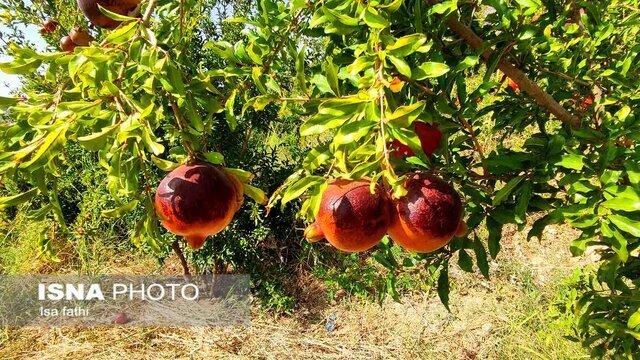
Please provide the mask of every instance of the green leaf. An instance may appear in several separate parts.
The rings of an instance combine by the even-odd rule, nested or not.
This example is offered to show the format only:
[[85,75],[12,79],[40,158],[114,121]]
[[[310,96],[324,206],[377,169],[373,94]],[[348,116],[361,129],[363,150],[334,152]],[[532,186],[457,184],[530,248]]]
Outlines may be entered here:
[[341,94],[339,86],[338,74],[338,70],[336,66],[335,66],[333,62],[333,58],[329,56],[326,60],[324,64],[323,68],[325,72],[327,82],[331,89],[333,94],[340,96]]
[[334,91],[326,76],[320,74],[316,74],[310,79],[311,83],[315,85],[321,93],[326,94],[338,95],[334,92]]
[[8,97],[0,96],[0,108],[6,108],[12,106],[13,106],[18,103],[19,99],[15,97]]
[[108,16],[109,18],[120,21],[130,21],[134,20],[137,21],[138,19],[136,18],[123,15],[113,12],[105,8],[99,3],[97,3],[99,11]]
[[629,318],[627,324],[627,326],[631,329],[636,329],[640,327],[640,308],[634,312]]
[[461,269],[467,272],[473,272],[473,261],[470,255],[463,249],[461,249],[458,253],[459,257],[458,260],[458,264]]
[[391,61],[398,71],[401,74],[408,77],[411,77],[411,69],[409,65],[402,59],[394,56],[392,55],[388,55],[387,58]]
[[119,126],[119,123],[114,125],[105,127],[100,131],[96,133],[89,135],[76,138],[80,144],[87,149],[91,151],[97,151],[105,147],[110,136]]
[[542,4],[537,0],[516,0],[516,1],[521,7],[526,8],[531,8],[532,10],[536,10],[542,6]]
[[456,66],[456,70],[461,71],[476,65],[479,63],[479,56],[471,55],[466,57]]
[[566,169],[570,169],[578,171],[582,170],[584,163],[584,156],[575,154],[568,154],[562,156],[561,160],[555,163],[555,165],[566,168]]
[[512,179],[509,182],[497,192],[493,199],[493,205],[496,206],[500,204],[511,192],[522,180],[522,177],[517,177]]
[[235,88],[227,100],[225,104],[225,118],[231,130],[233,131],[236,129],[237,125],[238,124],[237,119],[234,113],[234,108],[235,100],[237,95],[237,91]]
[[208,152],[203,155],[207,161],[213,164],[220,164],[224,163],[224,157],[221,153],[217,152]]
[[389,26],[389,21],[377,13],[377,11],[371,7],[367,7],[364,12],[363,20],[369,27],[377,29],[383,29]]
[[306,48],[303,46],[299,51],[296,57],[296,79],[300,88],[303,93],[307,92],[306,78],[305,69],[305,52]]
[[397,39],[394,43],[386,47],[386,51],[391,55],[397,57],[402,58],[411,54],[418,50],[427,40],[426,35],[418,33],[414,33],[416,34],[407,35]]
[[613,214],[608,215],[608,219],[621,230],[622,230],[636,237],[640,237],[640,222],[638,221],[632,220],[626,217],[619,215]]
[[105,210],[101,212],[102,216],[110,218],[115,218],[123,216],[125,214],[130,212],[138,205],[139,201],[137,200],[133,200],[117,208],[108,210]]
[[503,225],[498,222],[491,217],[487,217],[486,222],[488,233],[488,246],[491,257],[495,259],[500,250],[500,241],[502,237],[502,229]]
[[4,209],[10,206],[15,206],[25,202],[29,200],[33,197],[38,193],[38,188],[34,188],[30,190],[23,193],[11,196],[0,197],[0,209]]
[[478,268],[485,278],[489,279],[489,265],[485,248],[480,239],[476,237],[474,240],[473,245],[474,252],[476,256],[476,260]]
[[308,189],[313,186],[325,182],[325,179],[319,176],[307,176],[301,179],[300,179],[287,188],[282,197],[281,204],[283,206],[290,201],[299,197]]
[[152,154],[151,158],[152,162],[160,169],[164,171],[169,172],[173,170],[179,166],[180,165],[171,161],[159,158]]
[[0,71],[1,71],[7,74],[27,74],[32,73],[38,69],[42,63],[42,61],[37,59],[33,59],[27,62],[21,62],[17,61],[11,62],[0,63]]
[[127,42],[129,42],[136,33],[139,22],[135,21],[131,22],[121,26],[115,30],[109,33],[105,39],[106,42],[113,44],[121,44]]
[[300,128],[300,132],[301,136],[308,136],[320,134],[331,129],[333,129],[340,126],[349,119],[351,115],[334,116],[329,114],[317,114],[304,122]]
[[416,80],[422,80],[428,78],[433,78],[441,76],[445,74],[450,70],[449,66],[443,63],[435,62],[426,62],[422,64],[412,72],[412,78]]
[[245,183],[243,184],[244,192],[244,193],[258,203],[262,205],[266,205],[268,201],[268,198],[264,192],[264,191],[258,188]]
[[50,151],[54,149],[59,143],[63,143],[66,139],[65,138],[65,134],[70,124],[66,122],[60,125],[50,132],[47,135],[42,142],[35,154],[31,157],[29,161],[24,163],[20,164],[20,168],[27,168],[35,164],[38,164],[43,158],[47,160],[49,159]]
[[449,312],[450,311],[449,304],[449,297],[450,289],[448,271],[448,262],[445,261],[442,265],[439,276],[437,282],[437,290],[439,298],[441,302]]
[[602,203],[602,206],[606,207],[613,210],[618,210],[628,212],[640,211],[640,199],[635,200],[627,198],[620,197],[616,197],[608,200]]
[[361,120],[348,123],[340,128],[334,137],[333,142],[334,145],[340,145],[354,143],[364,136],[370,133],[372,128],[375,124],[368,120]]

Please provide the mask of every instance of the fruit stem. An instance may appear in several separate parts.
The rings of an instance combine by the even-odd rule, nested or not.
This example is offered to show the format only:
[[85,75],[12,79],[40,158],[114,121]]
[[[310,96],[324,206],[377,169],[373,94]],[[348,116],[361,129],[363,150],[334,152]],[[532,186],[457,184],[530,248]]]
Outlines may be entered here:
[[189,269],[188,264],[180,246],[178,240],[175,240],[172,245],[172,247],[179,259],[182,267],[185,278],[190,278],[191,274]]

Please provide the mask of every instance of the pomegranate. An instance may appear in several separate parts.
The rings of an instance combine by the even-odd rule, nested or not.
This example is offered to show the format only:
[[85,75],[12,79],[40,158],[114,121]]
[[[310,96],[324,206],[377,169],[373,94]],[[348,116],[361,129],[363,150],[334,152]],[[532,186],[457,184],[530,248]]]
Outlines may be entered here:
[[370,190],[370,182],[363,180],[355,181],[351,180],[339,179],[332,182],[327,188],[322,195],[319,211],[315,222],[308,227],[305,232],[305,237],[312,242],[325,238],[335,247],[346,252],[359,252],[367,250],[378,244],[386,232],[390,222],[390,204],[382,190],[377,186],[373,195]]
[[392,213],[392,221],[388,233],[392,240],[407,250],[421,253],[434,251],[444,246],[456,235],[463,235],[466,231],[466,225],[462,219],[462,203],[458,194],[453,187],[436,176],[420,173],[415,173],[408,176],[404,184],[408,192],[405,196],[395,201]]
[[412,149],[408,146],[396,139],[395,139],[389,143],[390,152],[393,157],[398,159],[402,159],[406,157],[414,156],[415,155]]
[[73,42],[69,36],[65,36],[61,38],[60,43],[60,49],[66,52],[73,52],[76,46]]
[[118,21],[110,18],[101,12],[98,6],[99,5],[112,12],[122,15],[129,15],[136,10],[141,0],[77,0],[78,6],[88,20],[97,27],[111,29],[115,28],[121,23]]
[[414,130],[420,140],[421,146],[423,150],[427,156],[431,156],[439,146],[441,142],[442,138],[442,134],[436,125],[434,125],[419,121],[414,121]]
[[60,24],[56,21],[51,19],[48,19],[41,24],[40,32],[44,34],[48,34],[52,33],[56,31],[59,25]]
[[76,27],[69,32],[69,36],[75,45],[80,46],[88,46],[93,39],[89,33],[84,29],[80,27]]
[[242,185],[237,178],[220,167],[206,163],[197,163],[189,165],[182,165],[171,172],[160,182],[155,197],[155,207],[163,226],[169,231],[177,235],[184,236],[189,246],[195,249],[201,248],[207,237],[216,234],[225,228],[231,221],[235,213],[240,207],[243,201],[243,190]]

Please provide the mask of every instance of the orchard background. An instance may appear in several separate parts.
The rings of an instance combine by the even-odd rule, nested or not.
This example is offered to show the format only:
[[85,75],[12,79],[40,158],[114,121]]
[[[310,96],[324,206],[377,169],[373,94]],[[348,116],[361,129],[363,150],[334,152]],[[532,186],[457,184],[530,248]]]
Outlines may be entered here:
[[[640,352],[640,240],[639,67],[640,11],[638,1],[401,1],[143,1],[140,18],[117,17],[123,23],[113,31],[90,27],[73,1],[2,1],[2,50],[13,60],[0,64],[3,73],[22,75],[23,85],[13,96],[1,98],[0,171],[2,175],[4,234],[0,264],[4,272],[101,272],[105,263],[116,266],[154,257],[159,263],[136,271],[162,271],[173,264],[176,237],[161,229],[152,204],[153,190],[164,174],[194,155],[231,169],[251,183],[244,206],[228,229],[207,241],[203,250],[185,252],[193,271],[250,273],[260,314],[296,314],[309,299],[364,299],[387,305],[416,293],[437,296],[446,308],[455,307],[457,296],[450,296],[452,276],[459,277],[459,270],[481,274],[491,283],[502,258],[506,230],[518,230],[530,241],[525,247],[558,249],[556,239],[577,256],[589,255],[588,266],[574,275],[559,299],[561,311],[552,317],[569,321],[565,335],[578,342],[593,356],[637,357]],[[320,244],[309,245],[302,238],[302,230],[314,217],[319,198],[329,178],[368,178],[389,186],[401,197],[403,175],[416,169],[432,172],[452,183],[463,197],[468,233],[438,252],[418,255],[405,252],[386,239],[370,252],[349,255]],[[436,124],[444,136],[434,155],[424,154],[411,123],[418,121]],[[55,32],[42,34],[49,46],[46,52],[34,51],[25,37],[25,25],[39,25],[48,18],[61,23]],[[75,25],[90,29],[95,41],[70,53],[60,51],[58,43]],[[565,223],[570,243],[557,236],[544,241],[545,227]],[[394,139],[411,148],[413,156],[395,156],[387,144]],[[12,341],[7,328],[3,347]]]

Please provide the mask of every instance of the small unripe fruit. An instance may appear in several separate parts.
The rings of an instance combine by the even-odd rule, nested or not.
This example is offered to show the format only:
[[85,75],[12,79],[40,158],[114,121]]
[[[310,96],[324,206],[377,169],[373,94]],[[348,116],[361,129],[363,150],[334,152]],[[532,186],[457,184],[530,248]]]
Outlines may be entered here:
[[414,121],[414,130],[420,140],[421,146],[423,150],[427,156],[431,156],[440,145],[442,138],[442,133],[436,125],[429,124],[421,121]]
[[183,165],[175,169],[163,179],[158,187],[155,197],[155,208],[164,227],[174,234],[184,236],[189,246],[195,249],[201,248],[207,237],[216,234],[225,228],[231,221],[235,213],[241,206],[243,199],[243,193],[242,184],[232,174],[228,173],[221,167],[206,163],[199,163],[191,165]]
[[387,230],[390,220],[390,204],[382,189],[376,186],[374,195],[370,190],[370,182],[362,180],[357,181],[338,179],[329,185],[322,195],[319,211],[315,223],[310,225],[305,232],[305,237],[312,242],[317,241],[324,237],[332,245],[340,250],[347,252],[359,252],[368,250],[379,243]]
[[429,174],[415,173],[407,177],[404,185],[408,192],[405,196],[394,201],[394,208],[392,212],[392,220],[388,233],[392,240],[407,250],[422,253],[434,251],[444,246],[456,235],[463,235],[467,231],[466,226],[462,220],[462,203],[460,197],[453,187],[439,178]]
[[60,41],[60,49],[66,52],[71,52],[75,49],[76,45],[71,39],[69,36],[64,36]]
[[122,312],[118,312],[120,313],[117,313],[114,319],[114,323],[118,325],[122,325],[127,323],[131,321],[130,320],[126,313]]
[[51,19],[48,19],[42,23],[40,30],[40,32],[44,34],[48,34],[52,33],[56,31],[59,25],[60,24],[56,21]]
[[88,20],[97,27],[111,29],[115,28],[121,23],[118,21],[110,18],[102,13],[99,8],[98,5],[112,12],[122,15],[128,15],[136,9],[140,2],[140,0],[77,0],[78,6]]
[[513,80],[509,78],[508,86],[515,92],[519,92],[520,88],[519,84]]
[[76,46],[88,46],[93,39],[86,29],[85,31],[85,29],[78,27],[74,27],[69,34],[69,36]]

